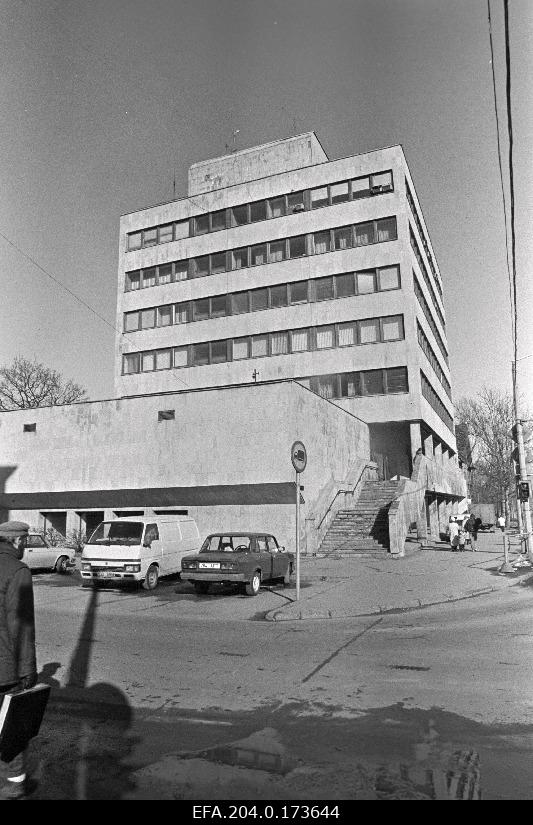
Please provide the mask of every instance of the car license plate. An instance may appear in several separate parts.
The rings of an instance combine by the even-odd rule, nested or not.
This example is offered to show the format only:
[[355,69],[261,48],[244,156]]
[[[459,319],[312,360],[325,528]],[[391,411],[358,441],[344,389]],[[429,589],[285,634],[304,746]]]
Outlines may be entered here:
[[217,563],[211,562],[200,562],[199,565],[199,569],[220,569],[220,564],[218,561]]
[[114,573],[110,571],[102,571],[97,574],[99,578],[100,577],[105,578],[110,578],[114,577]]

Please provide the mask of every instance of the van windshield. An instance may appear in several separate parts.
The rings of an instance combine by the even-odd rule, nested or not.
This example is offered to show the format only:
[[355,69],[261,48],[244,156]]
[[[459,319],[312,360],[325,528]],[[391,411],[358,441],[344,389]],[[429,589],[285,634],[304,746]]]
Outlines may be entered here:
[[118,521],[103,522],[97,527],[87,542],[87,544],[105,545],[109,546],[118,544],[133,545],[140,544],[143,528],[143,522],[131,522],[116,520]]

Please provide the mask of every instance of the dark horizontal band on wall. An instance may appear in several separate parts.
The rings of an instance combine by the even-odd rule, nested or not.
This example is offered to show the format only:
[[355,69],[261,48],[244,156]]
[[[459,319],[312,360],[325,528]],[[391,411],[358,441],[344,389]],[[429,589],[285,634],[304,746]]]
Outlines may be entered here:
[[295,482],[279,482],[273,483],[230,485],[128,489],[116,489],[81,491],[14,493],[0,493],[0,508],[14,510],[24,510],[89,509],[93,508],[110,509],[130,507],[193,506],[288,504],[295,502]]

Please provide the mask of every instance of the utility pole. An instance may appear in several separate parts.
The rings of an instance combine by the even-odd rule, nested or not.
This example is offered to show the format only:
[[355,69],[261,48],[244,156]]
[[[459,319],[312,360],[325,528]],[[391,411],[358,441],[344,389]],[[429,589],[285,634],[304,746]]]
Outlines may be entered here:
[[[516,360],[512,364],[514,410],[515,416],[515,423],[514,430],[516,434],[516,438],[518,457],[520,482],[527,484],[528,480],[526,462],[522,424],[519,414],[519,397],[517,384],[516,365]],[[520,508],[523,504],[523,513],[522,534],[525,540],[525,551],[529,561],[533,562],[533,536],[530,503],[529,497],[522,501],[520,495],[517,495],[517,507]]]

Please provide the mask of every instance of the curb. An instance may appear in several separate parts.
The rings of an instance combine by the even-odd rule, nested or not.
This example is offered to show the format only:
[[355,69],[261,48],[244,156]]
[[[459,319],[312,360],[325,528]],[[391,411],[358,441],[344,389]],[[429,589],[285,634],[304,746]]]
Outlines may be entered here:
[[[347,613],[333,609],[301,610],[292,614],[285,613],[287,608],[277,608],[267,613],[263,619],[270,622],[296,621],[301,620],[345,619],[405,612],[448,603],[465,600],[498,591],[503,588],[493,585],[475,589],[433,600],[416,599],[399,606],[379,605],[360,613]],[[526,577],[516,578],[508,582],[508,587],[524,584],[533,579],[533,572]]]

